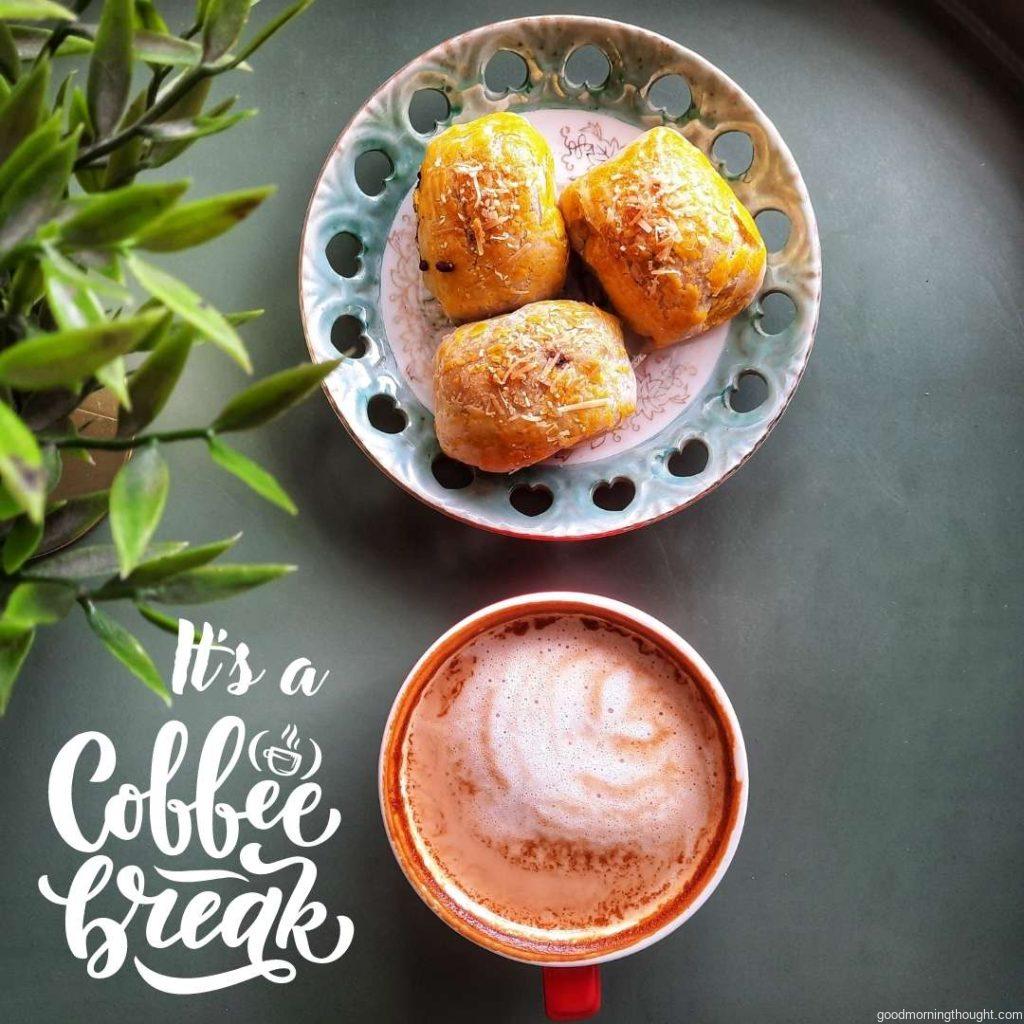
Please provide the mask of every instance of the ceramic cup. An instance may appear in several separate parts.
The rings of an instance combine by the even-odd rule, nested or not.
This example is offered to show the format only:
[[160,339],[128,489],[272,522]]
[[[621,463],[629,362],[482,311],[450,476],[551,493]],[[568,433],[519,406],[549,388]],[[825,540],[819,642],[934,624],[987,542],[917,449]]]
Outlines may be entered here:
[[[746,812],[748,791],[747,759],[739,723],[724,689],[707,664],[687,642],[661,622],[628,605],[599,596],[567,592],[549,592],[513,598],[482,609],[455,625],[429,648],[412,669],[396,697],[384,732],[379,767],[380,800],[384,823],[395,857],[413,888],[437,915],[462,936],[502,956],[542,967],[545,1008],[551,1020],[579,1020],[592,1016],[601,1007],[599,964],[640,951],[674,931],[702,906],[721,880],[737,848]],[[626,937],[618,946],[613,939],[597,953],[568,953],[554,944],[546,951],[517,949],[480,923],[445,894],[442,886],[416,851],[399,782],[400,754],[410,714],[422,689],[448,659],[484,631],[527,615],[588,615],[623,626],[659,647],[700,687],[723,733],[733,768],[724,827],[705,868],[672,913],[638,938]]]

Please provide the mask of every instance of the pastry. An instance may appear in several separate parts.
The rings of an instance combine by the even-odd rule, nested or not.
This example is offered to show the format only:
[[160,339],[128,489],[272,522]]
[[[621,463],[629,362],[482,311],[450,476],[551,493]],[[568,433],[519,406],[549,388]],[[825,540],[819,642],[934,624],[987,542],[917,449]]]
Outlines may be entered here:
[[446,316],[456,321],[479,320],[516,309],[527,303],[556,296],[564,286],[569,252],[564,223],[556,201],[553,157],[546,141],[527,120],[513,113],[495,113],[449,128],[428,144],[413,199],[417,216],[420,265],[427,288],[437,298]]
[[764,276],[766,250],[752,217],[701,151],[668,127],[657,127],[645,133],[613,158],[589,170],[564,190],[560,202],[572,245],[599,280],[613,306],[628,326],[660,347],[694,337],[735,316],[754,299]]
[[559,300],[532,303],[506,315],[458,327],[442,340],[434,360],[435,430],[444,453],[486,471],[509,472],[540,461],[587,438],[615,427],[636,408],[636,382],[617,318],[579,301]]

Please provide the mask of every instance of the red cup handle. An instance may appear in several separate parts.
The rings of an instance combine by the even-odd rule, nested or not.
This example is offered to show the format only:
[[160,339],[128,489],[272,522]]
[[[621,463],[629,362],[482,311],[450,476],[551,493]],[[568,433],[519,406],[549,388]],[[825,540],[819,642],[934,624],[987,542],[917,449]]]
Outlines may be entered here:
[[548,1018],[553,1021],[575,1021],[587,1019],[597,1014],[601,1007],[601,981],[599,968],[595,966],[579,967],[543,967],[543,985],[545,1009]]

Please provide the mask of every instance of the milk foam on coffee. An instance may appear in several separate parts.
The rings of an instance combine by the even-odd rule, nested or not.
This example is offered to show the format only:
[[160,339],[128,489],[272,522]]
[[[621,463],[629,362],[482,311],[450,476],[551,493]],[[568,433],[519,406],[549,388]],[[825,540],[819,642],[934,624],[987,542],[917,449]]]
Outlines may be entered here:
[[455,653],[426,684],[411,714],[401,754],[401,784],[414,841],[429,870],[454,902],[493,929],[529,942],[599,940],[635,928],[656,930],[658,914],[679,901],[715,851],[726,810],[729,762],[721,729],[698,685],[666,654],[636,634],[600,620],[578,615],[525,617],[486,632]]

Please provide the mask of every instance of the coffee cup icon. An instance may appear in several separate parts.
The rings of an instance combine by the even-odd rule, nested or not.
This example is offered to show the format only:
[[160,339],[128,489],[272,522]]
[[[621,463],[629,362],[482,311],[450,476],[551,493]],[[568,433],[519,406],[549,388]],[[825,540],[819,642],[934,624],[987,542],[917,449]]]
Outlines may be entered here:
[[255,734],[250,740],[248,746],[248,757],[253,768],[258,772],[264,771],[261,762],[265,760],[268,772],[281,777],[297,776],[306,764],[306,760],[299,751],[303,743],[308,743],[310,752],[305,772],[301,777],[306,780],[319,771],[322,761],[322,751],[318,743],[311,737],[302,740],[297,727],[293,724],[288,724],[281,732],[281,745],[263,747],[263,741],[269,730],[263,730]]
[[296,774],[301,764],[301,755],[295,751],[274,746],[265,749],[264,754],[269,770],[273,773],[280,776],[291,776]]

